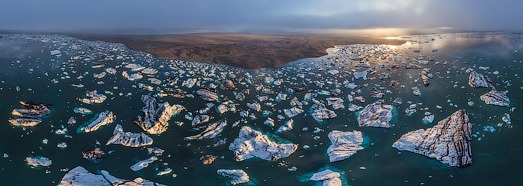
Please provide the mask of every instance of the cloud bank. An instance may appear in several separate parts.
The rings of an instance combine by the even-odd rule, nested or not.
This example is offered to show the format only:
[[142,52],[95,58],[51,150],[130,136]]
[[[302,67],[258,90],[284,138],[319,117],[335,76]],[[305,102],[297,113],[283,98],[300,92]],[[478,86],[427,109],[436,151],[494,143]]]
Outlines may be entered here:
[[446,27],[462,30],[493,31],[499,30],[522,31],[523,25],[521,21],[523,1],[519,0],[386,0],[332,0],[326,1],[314,0],[174,0],[58,0],[10,0],[0,4],[0,29],[34,31],[68,32],[83,31],[120,32],[165,32],[185,30],[190,31],[283,31],[337,29],[396,28],[407,28],[416,29]]

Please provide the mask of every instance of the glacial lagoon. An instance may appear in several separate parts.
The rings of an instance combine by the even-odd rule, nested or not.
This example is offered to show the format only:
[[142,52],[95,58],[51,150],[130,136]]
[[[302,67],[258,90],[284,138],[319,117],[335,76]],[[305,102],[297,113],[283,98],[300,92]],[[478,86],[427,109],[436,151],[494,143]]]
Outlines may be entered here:
[[[122,44],[82,40],[59,35],[0,35],[0,118],[2,122],[0,149],[0,179],[4,185],[57,185],[68,172],[79,166],[94,174],[101,175],[103,170],[118,178],[132,180],[138,177],[164,185],[231,185],[231,179],[216,174],[218,169],[241,169],[250,177],[246,185],[315,185],[323,182],[309,180],[312,174],[328,169],[338,172],[342,185],[491,185],[513,185],[522,183],[523,149],[520,102],[523,98],[523,41],[520,33],[457,33],[452,34],[416,35],[397,37],[407,42],[400,46],[370,45],[336,46],[326,56],[295,61],[277,69],[248,70],[226,66],[176,60],[162,60],[143,52],[129,50]],[[471,152],[472,164],[459,168],[420,154],[396,149],[391,146],[406,133],[420,129],[429,129],[460,109],[465,109],[471,124]],[[269,160],[257,157],[240,161],[230,147],[245,126],[257,131],[275,144],[295,144],[296,148],[290,153],[272,154]],[[136,121],[137,115],[145,119],[143,95],[148,95],[160,104],[166,103],[182,107],[166,123],[165,130],[158,134],[145,131]],[[327,152],[330,145],[329,133],[333,131],[351,132],[356,130],[362,133],[361,150],[340,161],[330,162]],[[366,106],[376,102],[390,105],[390,128],[360,126],[358,115]],[[40,116],[41,121],[34,126],[16,126],[8,121],[17,118],[11,111],[22,108],[20,101],[43,103],[48,106],[50,113]],[[474,88],[469,85],[470,72],[477,72],[489,78],[491,86],[500,91],[508,91],[509,106],[488,105],[480,98],[492,88]],[[148,141],[138,148],[117,144],[106,145],[118,124],[123,132],[148,135],[153,142]],[[114,113],[115,119],[90,132],[79,132],[79,128],[94,121],[98,115],[106,110]],[[81,151],[96,147],[105,153],[104,157],[96,161],[84,158]],[[25,158],[40,156],[53,160],[51,165],[31,167]],[[106,97],[103,101],[83,101],[89,91],[96,91]],[[151,164],[134,172],[130,166],[156,156]],[[210,154],[214,160],[205,165],[200,158]],[[150,153],[147,149],[156,147],[164,151],[160,154]],[[86,108],[93,113],[76,113],[75,108]],[[422,80],[421,73],[427,74],[428,85]],[[208,90],[211,95],[200,93]],[[194,122],[197,117],[203,121]],[[303,112],[291,113],[299,109]]]

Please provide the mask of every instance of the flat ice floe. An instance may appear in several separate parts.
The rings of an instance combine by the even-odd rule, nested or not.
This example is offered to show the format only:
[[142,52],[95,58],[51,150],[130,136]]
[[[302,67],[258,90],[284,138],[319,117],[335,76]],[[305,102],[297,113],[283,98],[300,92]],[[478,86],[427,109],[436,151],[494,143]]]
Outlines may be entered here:
[[117,178],[109,174],[107,171],[103,170],[101,171],[101,175],[94,174],[90,172],[84,168],[79,166],[66,173],[60,182],[59,186],[69,186],[92,185],[102,186],[121,185],[150,185],[159,186],[163,184],[156,183],[140,178],[136,178],[133,180],[128,180]]
[[138,171],[143,169],[149,166],[149,164],[154,162],[158,160],[159,159],[155,156],[153,156],[149,158],[138,162],[130,167],[130,169],[134,171]]
[[113,112],[107,110],[105,111],[100,113],[90,122],[83,125],[78,128],[77,132],[86,132],[84,133],[92,132],[97,130],[101,127],[108,124],[112,123],[116,120],[116,116],[113,113]]
[[51,165],[52,164],[52,160],[46,157],[40,156],[36,156],[32,157],[27,157],[25,160],[29,166],[30,165],[32,167],[47,167]]
[[364,147],[362,146],[363,142],[363,136],[361,132],[355,130],[351,132],[346,132],[338,131],[334,130],[328,134],[331,144],[327,150],[330,162],[340,161],[350,157],[358,151],[363,149]]
[[231,179],[230,183],[234,185],[245,183],[249,182],[249,176],[243,170],[239,169],[219,169],[218,171],[217,169],[217,174],[221,176],[230,178]]
[[358,120],[359,126],[364,127],[381,127],[388,128],[391,126],[390,122],[392,119],[392,112],[393,108],[392,105],[388,105],[383,103],[383,100],[379,100],[375,102],[367,105],[363,110],[359,111],[358,116]]
[[340,178],[340,173],[335,172],[331,170],[328,169],[314,174],[313,174],[311,178],[309,179],[312,181],[320,181],[324,182],[321,184],[324,186],[341,186],[342,184],[342,182]]
[[266,160],[273,161],[290,156],[291,154],[295,152],[297,148],[297,144],[278,144],[270,140],[267,135],[264,135],[260,132],[252,129],[249,127],[245,126],[240,129],[238,138],[235,139],[233,143],[230,144],[229,149],[234,152],[234,154],[236,161],[241,161],[255,157]]

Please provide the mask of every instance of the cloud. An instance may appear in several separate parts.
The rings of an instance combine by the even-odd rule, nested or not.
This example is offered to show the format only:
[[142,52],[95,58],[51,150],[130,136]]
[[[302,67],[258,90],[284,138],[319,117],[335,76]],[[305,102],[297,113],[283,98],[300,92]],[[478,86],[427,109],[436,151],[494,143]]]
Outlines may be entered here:
[[115,31],[113,32],[140,30],[146,32],[185,30],[231,31],[253,31],[327,29],[350,29],[391,27],[396,28],[425,28],[448,27],[469,30],[523,30],[523,26],[520,22],[519,18],[523,17],[523,11],[517,10],[523,6],[523,1],[515,0],[459,0],[341,0],[320,1],[316,0],[223,0],[219,1],[211,0],[178,0],[174,1],[166,0],[17,0],[4,2],[0,7],[0,29],[8,29],[32,31]]

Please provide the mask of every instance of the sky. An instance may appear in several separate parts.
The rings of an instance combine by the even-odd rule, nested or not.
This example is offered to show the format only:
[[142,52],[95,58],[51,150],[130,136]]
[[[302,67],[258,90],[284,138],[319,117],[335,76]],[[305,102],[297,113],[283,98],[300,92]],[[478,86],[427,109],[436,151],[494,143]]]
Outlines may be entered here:
[[426,29],[432,28],[465,30],[470,31],[523,31],[523,0],[1,0],[0,5],[0,29],[8,30],[62,32],[165,32],[183,31],[188,32],[225,32],[248,31],[252,32],[279,31],[297,32],[304,31],[391,28]]

